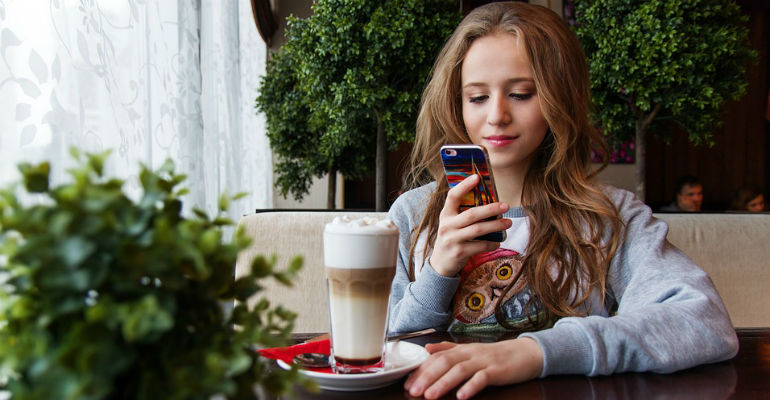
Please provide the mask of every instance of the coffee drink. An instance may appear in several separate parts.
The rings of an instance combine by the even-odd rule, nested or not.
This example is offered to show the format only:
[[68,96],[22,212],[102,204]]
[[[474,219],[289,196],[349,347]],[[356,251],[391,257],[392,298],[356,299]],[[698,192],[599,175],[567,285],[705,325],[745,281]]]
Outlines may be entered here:
[[347,217],[339,217],[325,226],[324,234],[324,258],[327,278],[331,328],[332,366],[336,373],[358,373],[375,372],[382,369],[390,289],[395,270],[398,248],[398,228],[390,221],[373,218],[351,219]]

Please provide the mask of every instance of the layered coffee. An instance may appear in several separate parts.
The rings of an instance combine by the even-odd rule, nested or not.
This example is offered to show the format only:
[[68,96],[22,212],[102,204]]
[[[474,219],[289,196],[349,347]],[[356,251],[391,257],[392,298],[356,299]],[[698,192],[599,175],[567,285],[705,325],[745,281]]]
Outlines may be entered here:
[[351,373],[374,372],[381,369],[386,330],[390,286],[395,273],[398,244],[398,229],[390,221],[367,218],[352,220],[346,217],[341,217],[326,225],[324,233],[324,257],[328,284],[333,368],[340,373]]

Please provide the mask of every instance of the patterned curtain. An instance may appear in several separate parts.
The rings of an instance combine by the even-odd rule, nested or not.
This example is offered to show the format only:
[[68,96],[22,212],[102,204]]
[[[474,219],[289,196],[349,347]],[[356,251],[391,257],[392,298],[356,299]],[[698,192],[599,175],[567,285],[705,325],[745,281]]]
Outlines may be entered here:
[[137,193],[138,162],[156,168],[169,158],[177,164],[177,170],[187,174],[190,192],[184,204],[188,212],[192,205],[214,213],[220,193],[250,192],[249,196],[233,204],[230,211],[234,220],[256,208],[272,208],[272,164],[262,116],[256,115],[253,107],[260,75],[264,73],[266,48],[256,29],[249,0],[0,0],[0,185],[18,179],[17,162],[51,160],[54,184],[67,179],[65,171],[72,163],[68,152],[71,146],[86,151],[114,150],[106,168],[108,174],[127,179],[126,191]]

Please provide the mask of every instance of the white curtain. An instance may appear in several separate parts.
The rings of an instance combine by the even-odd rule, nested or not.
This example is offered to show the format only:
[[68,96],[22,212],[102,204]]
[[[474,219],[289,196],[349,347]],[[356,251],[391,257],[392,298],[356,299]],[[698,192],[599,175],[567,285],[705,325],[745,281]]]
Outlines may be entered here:
[[214,213],[220,193],[250,192],[249,196],[231,205],[230,216],[235,220],[254,209],[272,207],[272,163],[263,118],[256,115],[253,107],[260,75],[264,74],[266,50],[254,24],[249,0],[0,0],[0,186],[19,179],[15,164],[25,161],[51,160],[53,184],[66,181],[66,169],[73,164],[68,149],[73,146],[85,151],[114,150],[106,168],[108,174],[127,179],[126,191],[136,195],[139,161],[155,169],[169,157],[176,163],[178,171],[188,174],[185,210],[195,206]]

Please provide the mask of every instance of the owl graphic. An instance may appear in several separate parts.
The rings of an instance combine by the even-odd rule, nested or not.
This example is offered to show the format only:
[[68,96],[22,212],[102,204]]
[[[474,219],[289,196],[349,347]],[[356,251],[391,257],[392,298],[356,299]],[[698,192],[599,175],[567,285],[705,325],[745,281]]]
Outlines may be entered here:
[[453,309],[455,321],[451,325],[449,330],[453,332],[479,332],[487,330],[499,330],[503,329],[498,322],[495,315],[495,309],[498,303],[502,304],[502,314],[509,323],[516,325],[527,323],[527,307],[531,314],[537,314],[537,310],[531,302],[531,295],[524,279],[519,279],[506,293],[505,290],[511,283],[522,268],[523,256],[514,250],[500,248],[494,251],[475,255],[467,262],[461,273],[461,284],[454,298]]
[[498,249],[491,252],[478,254],[472,257],[463,269],[461,276],[461,284],[455,297],[454,302],[455,319],[464,323],[479,323],[490,317],[494,318],[494,310],[499,301],[506,302],[525,287],[525,283],[521,280],[505,294],[505,298],[500,300],[506,287],[510,284],[521,268],[523,259],[520,253],[506,249]]

